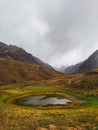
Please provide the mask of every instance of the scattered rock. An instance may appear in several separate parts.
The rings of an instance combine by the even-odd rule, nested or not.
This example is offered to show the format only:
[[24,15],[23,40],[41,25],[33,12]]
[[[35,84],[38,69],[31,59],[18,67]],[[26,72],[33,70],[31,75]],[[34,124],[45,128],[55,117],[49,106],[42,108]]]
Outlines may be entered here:
[[50,124],[48,128],[43,127],[39,127],[35,130],[58,130],[56,125],[54,124]]
[[73,127],[69,127],[65,130],[87,130],[83,127],[75,127],[77,128]]
[[43,127],[39,127],[35,130],[48,130],[48,129]]
[[50,126],[49,124],[49,130],[58,130],[56,125],[55,124],[51,124]]

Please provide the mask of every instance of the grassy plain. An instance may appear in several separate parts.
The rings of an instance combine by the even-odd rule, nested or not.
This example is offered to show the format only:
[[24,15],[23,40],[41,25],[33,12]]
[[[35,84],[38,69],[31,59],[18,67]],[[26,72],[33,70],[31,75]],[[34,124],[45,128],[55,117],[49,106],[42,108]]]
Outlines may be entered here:
[[[98,130],[98,96],[90,96],[83,93],[75,92],[72,88],[72,90],[63,86],[56,85],[52,86],[44,85],[30,85],[26,86],[22,84],[16,84],[14,85],[1,86],[0,89],[0,130],[37,130],[37,129],[41,130],[42,127],[47,129],[48,130],[49,130],[49,126],[52,124],[56,125],[58,130]],[[76,98],[77,99],[86,101],[85,102],[85,103],[75,107],[64,108],[64,107],[59,108],[57,107],[51,108],[47,107],[41,108],[28,107],[24,106],[19,106],[12,103],[10,102],[14,99],[19,98],[22,96],[26,96],[30,94],[43,94],[46,93],[60,93],[67,94]]]

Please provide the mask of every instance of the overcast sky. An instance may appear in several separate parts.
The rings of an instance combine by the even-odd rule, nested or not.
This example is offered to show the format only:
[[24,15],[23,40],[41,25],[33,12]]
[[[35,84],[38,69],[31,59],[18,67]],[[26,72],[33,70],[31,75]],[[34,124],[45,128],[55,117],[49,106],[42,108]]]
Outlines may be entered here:
[[85,59],[93,52],[97,49],[98,49],[98,0],[0,0],[0,41],[4,42],[8,44],[12,44],[17,45],[24,48],[25,49],[29,52],[38,57],[42,60],[54,66],[57,65],[69,65],[74,64],[81,61]]

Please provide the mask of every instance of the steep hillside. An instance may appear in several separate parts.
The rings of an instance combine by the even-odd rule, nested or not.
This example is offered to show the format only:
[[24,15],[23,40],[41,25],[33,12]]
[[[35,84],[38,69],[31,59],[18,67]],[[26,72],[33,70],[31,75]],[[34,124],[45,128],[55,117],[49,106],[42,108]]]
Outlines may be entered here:
[[78,72],[86,72],[95,68],[98,68],[98,50],[96,50],[92,55],[88,57],[89,58],[85,60],[80,66],[77,71]]
[[46,68],[48,67],[43,67],[39,65],[34,64],[30,64],[23,62],[7,58],[0,58],[0,83],[1,85],[4,84],[17,83],[26,81],[31,80],[37,81],[38,80],[45,80],[60,76],[61,76],[61,74],[51,69]]
[[46,67],[50,69],[53,69],[49,64],[45,63],[36,57],[32,55],[29,53],[28,53],[23,49],[19,47],[11,45],[7,45],[4,43],[0,42],[0,57],[3,58],[9,58],[20,61],[29,63],[34,64],[35,64]]

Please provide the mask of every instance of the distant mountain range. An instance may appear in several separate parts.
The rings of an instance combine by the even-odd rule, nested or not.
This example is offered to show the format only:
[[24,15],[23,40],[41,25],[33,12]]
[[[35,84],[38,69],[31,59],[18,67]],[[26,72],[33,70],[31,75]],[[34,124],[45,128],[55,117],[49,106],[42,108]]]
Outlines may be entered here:
[[[0,84],[2,85],[14,83],[19,83],[31,80],[35,81],[44,80],[52,79],[54,78],[63,76],[62,72],[63,73],[69,74],[76,73],[85,73],[90,75],[93,74],[98,74],[98,72],[97,70],[91,71],[93,69],[98,68],[98,50],[97,50],[90,56],[86,60],[75,65],[69,66],[70,67],[62,66],[59,69],[57,66],[56,71],[48,64],[42,61],[38,58],[25,51],[25,50],[19,47],[11,45],[7,45],[4,43],[0,42]],[[58,70],[60,72],[57,72]]]
[[57,77],[63,75],[60,73],[55,71],[50,65],[45,63],[36,57],[27,52],[23,49],[16,46],[11,45],[7,45],[4,43],[0,42],[0,85],[10,84],[15,83],[20,83],[32,80],[33,81],[46,80]]
[[86,60],[74,65],[73,65],[66,67],[66,65],[64,69],[64,65],[62,68],[62,66],[58,68],[56,68],[57,71],[69,74],[76,73],[85,73],[93,69],[98,68],[98,50],[97,50],[90,56],[86,59]]

